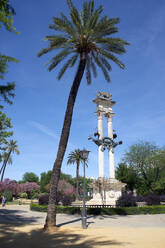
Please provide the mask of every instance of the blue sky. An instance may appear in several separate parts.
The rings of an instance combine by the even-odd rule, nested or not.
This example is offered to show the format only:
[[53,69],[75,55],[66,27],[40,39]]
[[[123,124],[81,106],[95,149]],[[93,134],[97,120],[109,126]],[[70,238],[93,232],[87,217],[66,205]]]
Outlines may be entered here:
[[[75,176],[75,166],[67,167],[66,162],[68,153],[77,148],[85,148],[91,151],[89,158],[89,165],[87,169],[87,176],[98,177],[97,152],[97,148],[95,144],[88,140],[88,136],[96,131],[97,123],[97,119],[95,113],[96,107],[92,100],[95,98],[98,91],[103,91],[110,92],[116,103],[114,107],[115,116],[113,122],[113,127],[117,132],[119,140],[123,140],[123,145],[116,148],[115,153],[116,166],[129,146],[141,140],[146,141],[153,142],[160,147],[164,145],[165,107],[164,109],[165,79],[164,67],[165,21],[165,4],[164,0],[154,1],[156,0],[113,0],[109,1],[105,0],[96,0],[97,5],[102,4],[104,7],[104,14],[110,17],[120,17],[121,21],[118,26],[119,30],[118,36],[130,42],[127,53],[119,57],[126,64],[126,69],[123,71],[112,62],[111,83],[106,82],[101,73],[92,82],[90,86],[87,85],[85,78],[83,78],[78,94],[75,107],[69,141],[62,167],[62,171]],[[14,19],[14,24],[21,35],[16,35],[0,29],[1,35],[1,52],[17,58],[20,62],[17,64],[10,64],[9,71],[6,78],[7,81],[15,81],[16,85],[16,94],[13,105],[4,107],[8,116],[11,117],[14,131],[14,139],[18,141],[19,148],[20,152],[20,156],[13,156],[13,164],[8,166],[5,177],[19,180],[25,172],[33,172],[40,176],[41,172],[51,170],[55,159],[65,111],[68,95],[75,73],[75,69],[68,72],[65,75],[59,82],[57,79],[57,70],[48,72],[44,64],[54,55],[50,53],[38,59],[37,54],[40,50],[49,44],[42,39],[53,32],[47,26],[52,23],[52,16],[59,16],[60,11],[68,15],[68,9],[65,1],[47,0],[37,0],[19,1],[13,0],[11,2],[16,12]],[[105,156],[105,173],[108,177],[108,156],[106,151]],[[75,5],[79,8],[84,1],[80,0],[78,1],[74,0]],[[104,120],[104,135],[107,135],[107,129],[106,120]]]

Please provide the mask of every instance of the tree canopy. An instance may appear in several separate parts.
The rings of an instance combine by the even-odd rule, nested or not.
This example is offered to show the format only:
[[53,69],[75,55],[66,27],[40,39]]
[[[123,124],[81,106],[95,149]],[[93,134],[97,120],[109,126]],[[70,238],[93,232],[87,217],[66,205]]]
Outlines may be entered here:
[[27,182],[37,182],[35,183],[39,184],[39,178],[35,173],[31,172],[27,172],[23,175],[22,180],[24,183]]
[[136,189],[139,194],[147,194],[152,192],[162,194],[160,193],[165,193],[165,185],[164,181],[165,173],[165,152],[164,148],[160,148],[153,144],[148,142],[140,142],[131,146],[130,146],[129,150],[125,153],[123,158],[116,171],[116,177],[123,182],[127,183],[128,188],[131,190]]

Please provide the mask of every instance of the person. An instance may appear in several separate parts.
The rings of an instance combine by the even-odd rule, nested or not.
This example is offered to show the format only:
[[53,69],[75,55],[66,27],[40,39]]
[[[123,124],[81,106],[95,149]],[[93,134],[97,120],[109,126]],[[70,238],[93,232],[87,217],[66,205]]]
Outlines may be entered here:
[[4,195],[2,198],[2,207],[4,207],[6,203],[6,199]]

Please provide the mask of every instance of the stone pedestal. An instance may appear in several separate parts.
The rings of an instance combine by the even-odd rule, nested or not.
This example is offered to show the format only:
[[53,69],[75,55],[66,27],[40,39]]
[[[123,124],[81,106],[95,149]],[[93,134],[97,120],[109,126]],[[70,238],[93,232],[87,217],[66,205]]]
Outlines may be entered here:
[[89,201],[86,202],[86,205],[109,205],[116,206],[116,202],[117,200],[121,195],[125,187],[125,184],[121,182],[114,178],[99,178],[95,180],[94,181],[92,185],[93,189],[93,198]]

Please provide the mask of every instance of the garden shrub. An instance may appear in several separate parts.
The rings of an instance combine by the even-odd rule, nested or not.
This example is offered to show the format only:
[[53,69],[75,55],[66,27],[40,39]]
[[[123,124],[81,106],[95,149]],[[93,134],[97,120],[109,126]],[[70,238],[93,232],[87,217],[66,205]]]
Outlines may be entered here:
[[67,206],[72,205],[70,204],[74,201],[74,197],[73,197],[69,195],[64,195],[61,200],[61,201],[63,205],[63,206]]
[[20,198],[27,198],[27,193],[25,192],[20,194]]
[[43,195],[39,197],[39,205],[48,205],[49,197],[49,195]]
[[[107,208],[87,208],[87,214],[90,215],[128,215],[147,214],[158,214],[165,213],[165,207],[164,205],[160,205],[156,206],[157,205],[153,206],[137,207],[125,207]],[[62,206],[57,206],[57,213],[74,214],[81,214],[81,212],[82,208],[78,207]],[[34,211],[47,212],[48,206],[46,205],[42,205],[31,203],[30,205],[30,209]]]
[[145,201],[146,203],[147,201],[147,205],[159,205],[160,203],[160,196],[158,195],[152,194],[150,194],[144,197]]
[[123,207],[136,206],[136,200],[135,195],[134,197],[132,193],[123,193],[121,197],[120,196],[116,203],[117,206]]
[[165,202],[165,195],[160,195],[160,202]]
[[3,194],[3,195],[6,199],[8,202],[13,200],[13,197],[12,192],[8,191],[5,191]]

